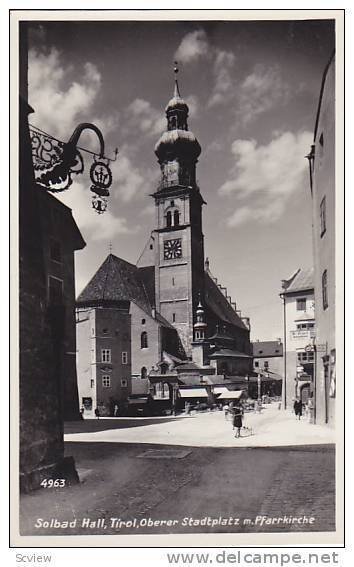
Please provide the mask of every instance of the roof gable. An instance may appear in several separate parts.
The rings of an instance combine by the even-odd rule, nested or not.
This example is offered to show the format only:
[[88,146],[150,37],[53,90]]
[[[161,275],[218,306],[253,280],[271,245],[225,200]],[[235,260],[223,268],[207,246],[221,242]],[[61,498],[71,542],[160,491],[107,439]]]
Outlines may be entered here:
[[283,280],[283,289],[282,294],[286,295],[287,294],[295,293],[301,291],[310,290],[314,290],[314,272],[313,268],[301,268],[288,280]]
[[283,345],[277,341],[257,341],[252,343],[253,355],[255,357],[274,357],[278,356],[279,357],[283,356]]
[[206,305],[220,320],[243,329],[247,329],[245,325],[235,311],[217,285],[206,271],[205,273],[205,301]]
[[146,312],[151,313],[151,305],[138,268],[126,261],[111,254],[109,254],[106,259],[80,294],[77,300],[77,304],[84,304],[106,302],[133,301]]

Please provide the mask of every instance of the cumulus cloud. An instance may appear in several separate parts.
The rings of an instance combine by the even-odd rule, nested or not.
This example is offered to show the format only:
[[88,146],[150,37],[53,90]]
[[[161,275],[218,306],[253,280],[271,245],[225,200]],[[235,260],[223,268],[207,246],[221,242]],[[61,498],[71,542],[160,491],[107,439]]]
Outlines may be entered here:
[[238,96],[237,113],[243,123],[245,124],[249,123],[255,119],[261,114],[273,108],[277,105],[286,103],[290,95],[290,86],[283,80],[279,66],[275,65],[268,67],[257,65],[249,75],[242,82],[238,90]]
[[137,168],[133,166],[131,159],[127,154],[124,147],[120,153],[119,153],[117,161],[111,163],[112,173],[113,177],[114,189],[111,193],[120,198],[125,202],[128,202],[142,189],[145,184],[146,180]]
[[206,32],[202,29],[187,33],[182,39],[180,44],[175,53],[175,58],[178,62],[187,63],[198,60],[199,58],[207,55],[210,48]]
[[139,216],[140,216],[144,217],[149,216],[149,217],[154,215],[155,211],[155,206],[152,204],[146,206],[140,211]]
[[183,63],[192,63],[202,58],[206,58],[212,63],[212,67],[214,78],[214,84],[211,95],[207,103],[209,107],[224,103],[228,101],[234,96],[235,90],[234,80],[232,76],[232,71],[236,58],[232,52],[219,49],[211,44],[205,31],[203,30],[196,30],[185,35],[182,40],[175,54],[175,58]]
[[166,124],[166,120],[163,113],[152,106],[150,102],[140,98],[136,98],[127,108],[124,115],[126,122],[126,130],[131,133],[132,130],[139,134],[140,133],[150,136],[156,136],[160,134],[164,131]]
[[66,205],[71,208],[75,220],[86,241],[90,240],[94,241],[107,240],[111,239],[120,234],[126,234],[130,232],[125,218],[115,216],[111,210],[112,204],[111,197],[108,202],[108,208],[104,215],[98,215],[91,206],[91,200],[92,194],[89,189],[89,185],[86,187],[83,182],[74,181],[69,191],[67,191],[59,194],[55,196]]
[[220,194],[229,195],[234,193],[239,201],[248,201],[245,203],[241,203],[227,221],[229,227],[237,226],[249,220],[271,223],[280,218],[284,211],[289,197],[301,188],[307,173],[307,164],[304,158],[311,144],[312,134],[307,131],[295,133],[289,132],[279,133],[266,145],[257,145],[256,140],[235,140],[231,148],[235,163],[229,174],[229,178],[219,189]]
[[80,72],[75,72],[72,66],[63,67],[59,50],[52,48],[47,54],[33,49],[29,53],[29,101],[36,113],[30,119],[39,127],[60,138],[67,139],[81,118],[86,117],[88,112],[92,112],[92,108],[101,87],[101,76],[96,66],[89,62],[84,63]]
[[213,70],[215,81],[211,96],[207,105],[211,107],[219,104],[227,102],[235,95],[235,89],[234,80],[232,76],[232,69],[236,59],[234,54],[230,52],[220,50],[216,50]]

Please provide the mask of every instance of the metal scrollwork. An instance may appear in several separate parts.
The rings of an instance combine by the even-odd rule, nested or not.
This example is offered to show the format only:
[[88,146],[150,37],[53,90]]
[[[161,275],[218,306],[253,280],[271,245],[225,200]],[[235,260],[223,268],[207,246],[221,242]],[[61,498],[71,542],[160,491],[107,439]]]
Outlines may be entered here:
[[97,213],[101,214],[105,212],[107,208],[107,199],[98,195],[94,195],[92,198],[92,206]]
[[105,161],[101,158],[97,160],[95,158],[90,170],[90,178],[92,182],[91,191],[102,197],[106,197],[110,194],[108,190],[112,183],[112,173],[109,167],[109,160]]
[[78,150],[70,144],[66,144],[35,130],[30,130],[35,181],[40,185],[52,192],[60,192],[69,188],[72,183],[72,174],[79,174],[83,172],[84,168],[83,158]]
[[98,137],[100,149],[99,155],[87,150],[79,148],[94,155],[94,161],[90,169],[91,191],[95,194],[92,199],[92,206],[98,214],[102,214],[107,208],[107,198],[110,194],[108,189],[112,183],[112,174],[109,164],[117,159],[118,149],[115,150],[115,158],[108,159],[104,154],[104,141],[101,131],[92,123],[81,123],[75,129],[67,143],[58,140],[34,126],[30,126],[30,132],[35,182],[51,192],[60,192],[69,188],[73,182],[72,175],[83,173],[84,169],[84,162],[77,145],[82,132],[87,129],[92,130]]

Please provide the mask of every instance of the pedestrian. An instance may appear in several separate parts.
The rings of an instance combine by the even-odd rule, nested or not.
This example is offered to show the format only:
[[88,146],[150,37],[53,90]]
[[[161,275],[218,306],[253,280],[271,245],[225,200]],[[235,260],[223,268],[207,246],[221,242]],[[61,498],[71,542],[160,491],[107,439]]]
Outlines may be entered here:
[[81,406],[80,411],[80,419],[83,420],[84,420],[84,406]]
[[224,410],[225,420],[227,420],[229,411],[229,406],[227,402],[224,406]]
[[95,411],[95,415],[98,420],[100,417],[100,413],[98,408],[96,407]]
[[114,417],[117,417],[118,415],[118,413],[119,409],[117,404],[115,404],[114,409]]
[[240,437],[240,432],[242,427],[243,413],[243,409],[241,405],[237,404],[234,409],[233,420],[233,429],[236,429],[235,437],[238,438]]
[[294,403],[294,409],[295,415],[300,421],[302,414],[302,403],[300,399],[296,399]]

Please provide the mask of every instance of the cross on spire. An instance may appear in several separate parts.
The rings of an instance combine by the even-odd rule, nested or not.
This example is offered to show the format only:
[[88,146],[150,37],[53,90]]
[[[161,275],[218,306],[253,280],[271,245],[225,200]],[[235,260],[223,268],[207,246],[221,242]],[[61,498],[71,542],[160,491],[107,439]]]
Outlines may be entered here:
[[174,97],[176,98],[181,97],[178,84],[177,75],[179,71],[178,65],[178,61],[174,61],[174,70],[175,80],[174,93]]

